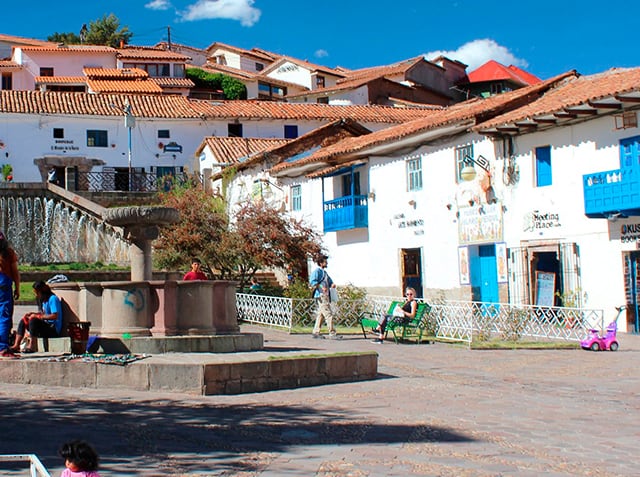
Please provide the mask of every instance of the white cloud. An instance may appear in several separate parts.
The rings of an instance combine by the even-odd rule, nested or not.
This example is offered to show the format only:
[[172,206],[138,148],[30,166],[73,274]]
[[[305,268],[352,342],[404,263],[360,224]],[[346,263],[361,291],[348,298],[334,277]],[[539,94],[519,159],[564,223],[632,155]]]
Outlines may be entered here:
[[169,1],[167,0],[153,0],[151,1],[145,5],[145,8],[153,10],[167,10],[169,9],[171,5]]
[[464,44],[456,50],[448,51],[435,51],[423,54],[427,60],[431,60],[441,55],[451,59],[460,61],[468,65],[467,71],[472,71],[491,59],[507,66],[512,65],[525,68],[529,65],[526,60],[517,57],[505,47],[490,39],[479,39]]
[[315,51],[314,56],[317,58],[324,58],[329,56],[329,52],[323,49],[319,49]]
[[260,19],[261,11],[253,7],[254,0],[198,0],[197,2],[187,7],[186,11],[180,13],[181,17],[183,21],[192,21],[208,19],[227,19],[240,21],[243,26],[251,27]]

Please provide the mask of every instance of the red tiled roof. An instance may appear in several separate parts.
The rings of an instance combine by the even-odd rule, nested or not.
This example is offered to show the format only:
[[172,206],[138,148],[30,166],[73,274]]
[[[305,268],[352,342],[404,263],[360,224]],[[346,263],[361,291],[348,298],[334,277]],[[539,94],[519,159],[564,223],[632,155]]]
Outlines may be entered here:
[[1,90],[0,95],[0,113],[41,114],[105,115],[106,116],[119,115],[110,104],[124,104],[125,100],[129,100],[132,106],[133,114],[140,117],[159,118],[216,118],[233,119],[330,121],[348,118],[358,122],[387,124],[400,123],[430,115],[433,111],[421,109],[409,109],[380,106],[334,106],[322,104],[302,104],[265,101],[219,101],[213,102],[187,99],[181,96],[157,95],[159,96],[119,94],[121,95],[30,91],[9,91]]
[[10,60],[0,60],[0,69],[23,69],[22,65],[20,65]]
[[84,67],[83,72],[86,76],[92,79],[131,79],[136,78],[143,79],[149,76],[147,72],[138,68],[108,68]]
[[115,52],[116,50],[108,46],[94,45],[63,45],[52,43],[45,46],[22,46],[18,47],[25,51],[46,52],[67,53],[90,52]]
[[199,154],[207,145],[210,148],[216,158],[222,162],[234,164],[240,163],[242,159],[247,159],[256,154],[262,153],[267,150],[286,144],[292,140],[288,139],[258,138],[226,137],[221,137],[207,136],[195,154]]
[[86,84],[86,78],[81,76],[36,76],[35,79],[35,83],[39,85],[46,84],[53,84],[51,85],[60,84]]
[[131,48],[117,49],[117,58],[124,61],[127,60],[144,60],[167,61],[171,61],[186,62],[192,58],[185,55],[174,52],[161,49],[137,47],[129,47]]
[[163,88],[193,88],[195,85],[191,79],[185,78],[161,77],[151,77],[150,80],[156,83]]
[[338,80],[337,83],[348,82],[364,79],[371,79],[384,76],[391,76],[404,75],[408,69],[422,62],[427,62],[422,55],[418,57],[412,58],[396,63],[389,65],[379,66],[350,71],[346,73],[347,77],[344,79]]
[[266,68],[261,72],[264,76],[276,70],[285,63],[293,63],[314,72],[319,72],[323,74],[327,74],[338,77],[345,77],[344,73],[340,71],[327,67],[314,64],[304,60],[300,60],[296,58],[285,56],[281,56],[280,58]]
[[494,127],[531,119],[563,112],[565,109],[585,105],[597,111],[597,101],[608,98],[612,98],[631,93],[637,93],[636,97],[640,98],[640,68],[631,68],[629,69],[614,69],[598,74],[580,77],[567,82],[563,85],[549,91],[536,101],[482,123],[475,127],[474,130],[481,131]]
[[537,85],[533,85],[483,99],[476,98],[465,102],[456,104],[446,109],[431,111],[428,116],[374,132],[368,135],[347,139],[318,151],[313,154],[293,163],[283,162],[272,168],[271,172],[275,173],[293,167],[340,158],[349,159],[360,151],[407,137],[450,125],[468,123],[469,128],[476,121],[493,114],[498,114],[526,99],[534,98],[564,79],[575,75],[575,72],[568,72],[550,79]]
[[34,46],[38,45],[42,46],[51,45],[55,45],[56,43],[49,42],[41,40],[16,36],[4,34],[0,34],[0,41],[11,43],[18,45],[34,45]]
[[239,79],[255,81],[256,74],[248,71],[242,70],[225,65],[218,64],[214,63],[208,63],[196,68],[201,69],[214,73],[220,73],[228,75]]
[[468,74],[468,83],[475,83],[502,80],[510,80],[516,83],[524,86],[541,82],[539,78],[512,65],[507,67],[494,60],[489,60],[475,70]]
[[90,89],[96,93],[121,93],[130,94],[128,93],[157,94],[162,93],[162,89],[158,84],[153,81],[146,80],[104,80],[100,79],[96,80],[92,79],[87,79],[86,82]]
[[218,48],[222,50],[226,50],[237,53],[241,55],[250,56],[270,63],[281,57],[279,55],[257,48],[253,48],[249,50],[238,47],[233,46],[219,42],[215,42],[205,49],[211,55],[212,51]]

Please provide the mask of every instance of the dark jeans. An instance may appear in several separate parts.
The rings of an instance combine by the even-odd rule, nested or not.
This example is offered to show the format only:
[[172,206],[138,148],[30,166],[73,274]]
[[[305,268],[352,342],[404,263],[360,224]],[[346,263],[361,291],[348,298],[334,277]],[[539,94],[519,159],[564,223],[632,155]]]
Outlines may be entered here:
[[[58,337],[54,322],[46,321],[39,318],[30,318],[28,327],[30,334],[34,337],[40,337],[53,338]],[[25,333],[25,324],[23,319],[21,319],[18,325],[17,333],[23,337]]]

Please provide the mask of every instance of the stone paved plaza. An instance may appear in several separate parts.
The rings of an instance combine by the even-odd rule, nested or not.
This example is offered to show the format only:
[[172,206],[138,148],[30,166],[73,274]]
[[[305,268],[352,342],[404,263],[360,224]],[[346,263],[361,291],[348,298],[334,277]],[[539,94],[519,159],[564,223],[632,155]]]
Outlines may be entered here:
[[339,341],[311,339],[309,335],[289,335],[283,332],[243,325],[243,331],[264,331],[266,347],[276,352],[312,348],[319,353],[375,349],[379,354],[379,380],[232,396],[194,396],[118,390],[109,391],[3,384],[0,391],[0,454],[36,453],[55,477],[63,470],[55,451],[64,440],[81,437],[92,441],[102,456],[102,476],[298,476],[345,477],[422,475],[431,476],[640,476],[638,462],[640,435],[640,336],[622,335],[619,352],[591,352],[580,350],[533,350],[473,351],[462,346],[446,344],[417,345],[388,343],[377,345],[356,334]]

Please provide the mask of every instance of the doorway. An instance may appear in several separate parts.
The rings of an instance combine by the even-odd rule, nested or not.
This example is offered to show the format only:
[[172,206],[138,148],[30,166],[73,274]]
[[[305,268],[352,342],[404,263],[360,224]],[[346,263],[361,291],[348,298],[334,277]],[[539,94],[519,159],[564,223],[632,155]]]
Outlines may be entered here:
[[402,295],[408,286],[415,289],[417,298],[421,298],[423,296],[422,289],[422,283],[421,248],[417,248],[413,249],[401,249],[402,271]]
[[640,287],[638,282],[640,271],[640,252],[636,251],[633,251],[624,253],[624,274],[626,297],[627,332],[640,333],[640,315],[639,310],[640,302]]
[[477,247],[469,247],[470,279],[472,291],[472,300],[485,303],[499,303],[499,294],[495,244],[481,245]]

